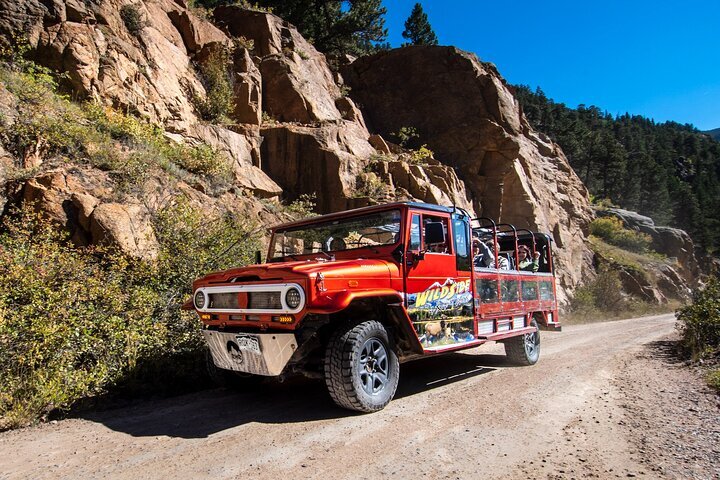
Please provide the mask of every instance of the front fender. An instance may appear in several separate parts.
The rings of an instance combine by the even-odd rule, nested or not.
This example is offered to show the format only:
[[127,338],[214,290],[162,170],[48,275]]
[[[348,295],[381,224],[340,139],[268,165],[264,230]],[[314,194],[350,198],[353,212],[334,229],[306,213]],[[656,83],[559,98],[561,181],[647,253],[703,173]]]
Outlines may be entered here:
[[336,313],[345,309],[355,300],[359,299],[375,297],[390,297],[397,300],[397,303],[403,303],[402,295],[395,290],[391,289],[372,289],[370,290],[345,290],[334,292],[328,292],[318,296],[313,300],[313,304],[308,308],[308,313],[325,314],[329,314]]

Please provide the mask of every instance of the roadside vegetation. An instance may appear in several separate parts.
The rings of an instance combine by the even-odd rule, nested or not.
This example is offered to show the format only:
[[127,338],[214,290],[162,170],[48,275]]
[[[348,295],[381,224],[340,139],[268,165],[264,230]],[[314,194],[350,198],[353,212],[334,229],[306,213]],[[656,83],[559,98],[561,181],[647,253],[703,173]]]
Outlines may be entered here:
[[179,309],[190,296],[191,282],[206,272],[251,263],[254,251],[259,248],[258,236],[246,220],[230,215],[211,217],[181,200],[158,211],[153,220],[154,232],[159,242],[159,256],[154,262],[132,259],[111,250],[95,247],[74,248],[56,226],[39,217],[29,208],[5,217],[0,235],[0,429],[12,428],[36,421],[56,409],[65,409],[80,400],[110,391],[138,394],[187,390],[204,384],[204,352],[197,315]]
[[678,304],[677,300],[664,305],[655,304],[624,294],[618,271],[610,267],[606,266],[600,268],[595,278],[591,281],[576,289],[563,319],[563,323],[570,324],[584,323],[627,318],[671,312]]
[[632,230],[625,229],[619,219],[612,217],[605,217],[594,220],[591,225],[591,234],[588,239],[588,245],[595,254],[598,261],[598,271],[596,277],[576,290],[566,312],[567,323],[580,323],[610,319],[617,319],[671,312],[680,306],[679,300],[669,300],[667,304],[658,305],[626,294],[623,290],[620,273],[625,272],[651,285],[654,281],[652,272],[662,265],[672,261],[650,249],[651,240],[649,236]]
[[649,252],[652,241],[651,237],[647,234],[624,228],[622,221],[616,217],[602,217],[596,219],[591,223],[590,230],[591,234],[601,239],[610,244],[634,253],[645,253]]
[[693,303],[677,310],[678,328],[682,337],[682,345],[687,355],[693,360],[708,365],[707,380],[709,384],[720,392],[720,280],[715,274],[708,281],[705,287],[696,291],[693,297]]
[[6,150],[20,161],[10,173],[10,177],[22,177],[39,169],[68,163],[87,164],[109,172],[121,191],[129,192],[151,173],[160,170],[176,178],[202,181],[214,187],[228,185],[232,175],[231,163],[226,156],[201,141],[193,144],[175,142],[165,137],[160,127],[127,114],[92,102],[78,103],[71,101],[69,97],[59,92],[57,79],[51,71],[26,60],[21,47],[0,53],[0,82],[14,98],[16,114],[0,116],[0,140]]
[[[204,212],[183,197],[176,197],[153,209],[151,222],[158,245],[157,259],[138,260],[106,247],[74,247],[64,229],[39,216],[30,203],[19,209],[7,208],[0,222],[0,430],[27,425],[55,412],[106,393],[158,394],[197,388],[205,383],[204,352],[197,316],[179,308],[189,297],[192,280],[207,272],[251,263],[260,241],[256,226],[244,216]],[[24,58],[20,49],[0,52],[0,89],[13,106],[0,117],[0,142],[16,161],[5,169],[9,181],[20,181],[45,170],[72,165],[87,165],[107,171],[115,184],[115,195],[136,195],[147,178],[153,176],[203,183],[210,188],[229,186],[232,170],[228,159],[205,143],[177,143],[165,137],[160,127],[125,113],[93,103],[76,103],[58,90],[58,77]]]

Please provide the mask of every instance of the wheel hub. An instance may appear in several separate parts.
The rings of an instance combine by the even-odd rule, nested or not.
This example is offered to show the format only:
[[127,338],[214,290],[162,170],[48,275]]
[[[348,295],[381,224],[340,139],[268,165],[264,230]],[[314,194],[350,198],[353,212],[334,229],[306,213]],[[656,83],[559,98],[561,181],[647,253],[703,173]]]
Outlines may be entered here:
[[384,389],[388,381],[388,357],[385,345],[378,338],[369,338],[363,345],[360,352],[358,373],[360,382],[364,391],[370,395],[376,395]]

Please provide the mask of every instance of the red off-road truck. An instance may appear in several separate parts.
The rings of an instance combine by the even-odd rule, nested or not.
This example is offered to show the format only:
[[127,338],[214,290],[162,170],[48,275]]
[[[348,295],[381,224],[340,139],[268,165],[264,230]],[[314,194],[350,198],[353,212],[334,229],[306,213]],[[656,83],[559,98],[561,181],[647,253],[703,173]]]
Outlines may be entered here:
[[[539,327],[559,330],[551,240],[549,236],[494,223],[489,219],[473,219],[462,209],[420,203],[400,202],[329,214],[273,227],[266,263],[208,274],[193,283],[193,304],[203,324],[203,331],[217,375],[281,376],[296,372],[324,379],[332,399],[341,407],[366,412],[382,409],[395,396],[402,361],[475,347],[489,341],[503,341],[507,355],[515,364],[532,365],[538,361],[540,350]],[[490,246],[491,261],[479,262],[480,253],[472,248],[479,240]],[[531,251],[536,262],[521,270],[518,249]]]

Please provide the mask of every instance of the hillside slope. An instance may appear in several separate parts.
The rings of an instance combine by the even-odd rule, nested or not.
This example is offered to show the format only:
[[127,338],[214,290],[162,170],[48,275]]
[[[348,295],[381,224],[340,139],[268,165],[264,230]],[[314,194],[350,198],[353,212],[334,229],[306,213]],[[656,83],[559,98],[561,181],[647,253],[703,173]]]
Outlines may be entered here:
[[526,86],[517,86],[514,91],[530,124],[559,143],[573,167],[593,196],[651,217],[658,223],[684,229],[707,251],[716,251],[720,246],[720,235],[717,228],[720,223],[720,144],[690,125],[681,125],[675,122],[656,123],[645,117],[627,114],[614,116],[595,106],[580,105],[576,110],[547,98],[541,90],[532,91]]
[[[360,111],[351,97],[345,96],[342,78],[331,71],[324,57],[289,24],[271,14],[234,7],[217,7],[211,21],[198,17],[181,2],[153,0],[131,4],[120,0],[101,2],[55,2],[49,6],[37,0],[0,1],[0,36],[8,44],[26,35],[33,60],[65,75],[60,84],[77,99],[88,99],[160,125],[166,137],[185,145],[206,144],[229,158],[233,172],[231,181],[220,189],[165,171],[147,176],[128,194],[116,199],[117,185],[98,172],[98,188],[76,190],[76,183],[37,180],[52,175],[68,176],[68,164],[88,162],[66,155],[61,159],[17,157],[19,151],[6,144],[14,169],[38,168],[22,185],[12,184],[11,192],[36,192],[41,184],[42,194],[9,194],[11,204],[33,198],[62,225],[82,225],[74,210],[66,211],[59,207],[77,194],[92,195],[95,206],[110,202],[135,205],[139,215],[150,215],[159,200],[185,195],[204,208],[235,208],[247,204],[253,218],[264,224],[273,215],[266,204],[313,194],[320,213],[402,198],[461,206],[517,223],[519,228],[538,228],[555,234],[563,289],[573,289],[590,267],[590,256],[583,243],[590,217],[586,192],[555,145],[535,133],[523,118],[499,74],[459,51],[413,50],[419,78],[430,78],[440,72],[446,84],[463,83],[468,75],[482,74],[476,90],[448,94],[445,99],[471,97],[473,102],[456,102],[453,112],[437,119],[462,125],[465,119],[474,119],[464,130],[448,131],[444,141],[428,137],[427,144],[438,152],[438,161],[427,156],[420,162],[387,146],[389,127],[377,121],[387,110],[367,102]],[[225,116],[210,120],[204,108],[216,93],[211,74],[217,66],[218,52],[227,52],[231,107]],[[406,98],[394,106],[407,120],[402,126],[424,127],[418,119],[427,113],[419,103]],[[459,145],[483,141],[467,153],[451,148],[454,138]],[[370,89],[386,97],[392,86],[381,83]],[[448,55],[451,63],[445,66],[433,59]],[[365,118],[372,120],[369,130]]]

